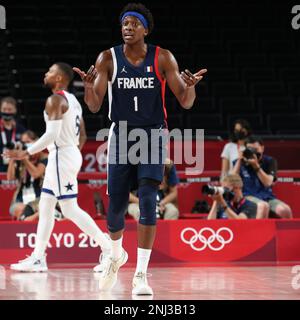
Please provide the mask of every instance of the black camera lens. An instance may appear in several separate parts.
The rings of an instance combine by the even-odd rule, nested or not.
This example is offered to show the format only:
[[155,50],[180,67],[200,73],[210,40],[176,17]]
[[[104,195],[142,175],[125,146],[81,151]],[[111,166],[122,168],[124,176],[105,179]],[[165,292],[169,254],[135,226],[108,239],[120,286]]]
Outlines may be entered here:
[[14,142],[10,142],[8,143],[7,143],[5,147],[7,148],[5,149],[11,150],[15,149],[16,146]]
[[5,149],[12,150],[18,148],[20,145],[22,150],[26,150],[27,148],[26,144],[25,143],[20,141],[16,142],[10,141],[12,142],[8,142],[5,147],[7,148]]
[[207,195],[214,195],[215,193],[215,188],[213,187],[208,185],[204,185],[202,188],[202,194]]
[[246,148],[243,152],[243,156],[247,159],[251,159],[254,158],[254,154],[256,154],[256,149],[252,148],[248,147],[250,148]]

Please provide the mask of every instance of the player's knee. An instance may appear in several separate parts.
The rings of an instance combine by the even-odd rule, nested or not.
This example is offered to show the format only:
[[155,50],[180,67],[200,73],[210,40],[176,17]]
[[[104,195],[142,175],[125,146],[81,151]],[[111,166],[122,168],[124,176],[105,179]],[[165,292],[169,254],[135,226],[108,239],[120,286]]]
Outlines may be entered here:
[[129,197],[128,193],[123,193],[125,194],[110,194],[109,197],[109,205],[107,217],[107,226],[109,231],[113,233],[117,232],[123,229],[124,229],[125,223],[125,213],[127,209],[128,205]]
[[139,184],[138,194],[139,196],[140,212],[140,216],[139,223],[145,225],[155,225],[156,223],[156,200],[159,182],[149,179],[143,179]]

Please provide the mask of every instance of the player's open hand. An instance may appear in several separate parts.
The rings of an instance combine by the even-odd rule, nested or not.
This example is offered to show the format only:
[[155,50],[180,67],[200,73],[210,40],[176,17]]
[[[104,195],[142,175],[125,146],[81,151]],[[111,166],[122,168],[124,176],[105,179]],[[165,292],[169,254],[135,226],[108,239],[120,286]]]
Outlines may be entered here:
[[207,71],[207,69],[202,69],[196,73],[194,74],[193,74],[187,69],[184,70],[186,71],[182,71],[180,75],[184,82],[186,83],[187,87],[192,87],[196,85],[201,79],[202,81],[203,76]]
[[81,78],[83,82],[85,87],[93,87],[94,83],[95,80],[98,74],[96,69],[93,64],[86,73],[80,69],[76,67],[73,67],[73,71],[77,73]]

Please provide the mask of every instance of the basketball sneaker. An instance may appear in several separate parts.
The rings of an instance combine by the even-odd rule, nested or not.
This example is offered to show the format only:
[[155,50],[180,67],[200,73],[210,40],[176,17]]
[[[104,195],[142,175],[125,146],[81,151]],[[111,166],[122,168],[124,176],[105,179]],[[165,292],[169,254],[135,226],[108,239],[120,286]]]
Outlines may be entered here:
[[105,265],[109,263],[110,259],[110,254],[104,254],[103,251],[100,255],[99,262],[99,264],[93,268],[94,273],[95,272],[99,272],[100,273],[104,271],[105,267]]
[[37,259],[34,255],[34,254],[29,255],[26,259],[22,260],[15,264],[11,264],[10,267],[11,269],[15,271],[28,272],[44,272],[48,270],[46,260],[46,255],[44,255],[41,259]]
[[141,272],[137,272],[139,273],[135,274],[132,282],[132,287],[133,287],[132,291],[132,295],[153,295],[153,291],[151,287],[148,285],[147,278],[146,274]]
[[[93,271],[96,272],[103,272],[104,269],[106,264],[110,261],[109,258],[110,256],[110,252],[108,253],[102,251],[99,257],[99,264],[93,268]],[[111,241],[109,234],[105,233],[104,232],[105,237],[110,241]]]
[[102,273],[100,278],[99,289],[102,291],[107,291],[112,289],[116,283],[117,281],[117,276],[119,268],[124,265],[127,261],[128,260],[128,256],[127,252],[123,249],[121,257],[117,260],[113,260],[112,257],[109,257],[109,261],[105,264],[104,269]]

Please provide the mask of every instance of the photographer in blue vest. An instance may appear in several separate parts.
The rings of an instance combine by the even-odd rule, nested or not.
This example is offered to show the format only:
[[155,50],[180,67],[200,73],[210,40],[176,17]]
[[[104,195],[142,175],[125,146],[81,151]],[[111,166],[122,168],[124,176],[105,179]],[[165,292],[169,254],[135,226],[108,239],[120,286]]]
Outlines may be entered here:
[[263,141],[259,137],[251,136],[247,140],[245,145],[246,149],[239,153],[239,158],[235,162],[234,167],[232,172],[240,175],[243,181],[243,192],[248,199],[256,203],[258,207],[258,211],[257,215],[261,218],[292,218],[291,208],[285,203],[274,196],[272,189],[272,184],[276,181],[277,167],[277,161],[273,158],[264,154],[264,146]]

